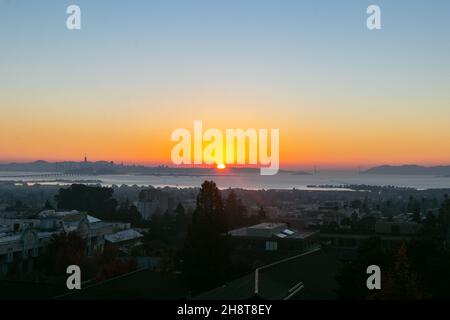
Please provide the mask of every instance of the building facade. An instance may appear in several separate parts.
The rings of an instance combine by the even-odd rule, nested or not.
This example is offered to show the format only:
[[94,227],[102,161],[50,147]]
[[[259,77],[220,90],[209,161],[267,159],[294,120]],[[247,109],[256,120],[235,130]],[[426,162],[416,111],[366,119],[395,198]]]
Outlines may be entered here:
[[90,255],[97,251],[102,251],[105,244],[105,236],[114,234],[124,230],[130,229],[130,224],[126,223],[122,223],[104,222],[86,214],[78,211],[57,212],[53,210],[47,210],[38,214],[36,218],[31,219],[9,218],[0,219],[0,277],[6,276],[13,264],[18,268],[20,273],[26,273],[32,270],[34,261],[43,251],[53,235],[65,232],[77,232],[86,242],[86,253]]

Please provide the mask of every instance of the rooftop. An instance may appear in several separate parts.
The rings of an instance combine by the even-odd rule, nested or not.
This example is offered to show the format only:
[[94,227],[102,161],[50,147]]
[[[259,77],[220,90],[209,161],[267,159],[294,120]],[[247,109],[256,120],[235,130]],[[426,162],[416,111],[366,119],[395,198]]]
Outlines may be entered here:
[[81,300],[91,300],[108,299],[112,300],[116,299],[121,300],[127,299],[176,300],[185,299],[188,293],[187,290],[180,286],[180,282],[177,275],[173,274],[163,274],[146,269],[140,270],[111,279],[107,280],[103,282],[86,287],[80,290],[75,290],[54,298],[56,299]]
[[129,240],[136,239],[143,237],[143,235],[133,229],[129,229],[127,230],[119,231],[119,232],[105,236],[105,240],[106,240],[112,243],[116,243]]
[[232,230],[228,233],[233,237],[249,237],[272,238],[274,237],[282,239],[288,238],[291,239],[304,239],[316,233],[315,231],[301,231],[293,229],[288,228],[287,223],[261,223],[256,225]]
[[[301,282],[304,288],[289,298],[298,300],[319,299],[335,299],[337,284],[335,277],[339,268],[339,262],[333,251],[325,251],[316,249],[304,254],[296,256],[276,262],[271,265],[261,268],[259,272],[259,297],[264,299],[273,300],[286,299]],[[222,300],[235,299],[242,300],[252,298],[255,292],[255,271],[249,274],[211,290],[198,295],[193,299],[206,300]]]
[[282,226],[284,227],[287,225],[284,223],[276,223],[268,222],[264,222],[253,226],[247,227],[250,229],[265,229],[272,230],[278,228]]
[[[32,229],[36,231],[39,239],[44,239],[49,237],[53,234],[57,234],[63,230],[67,232],[78,230],[79,224],[86,218],[89,224],[90,229],[95,230],[106,228],[110,229],[117,224],[109,222],[104,222],[96,218],[75,210],[71,211],[62,211],[46,210],[38,214],[38,219],[5,218],[1,219],[2,225],[0,225],[0,245],[8,245],[12,243],[20,241],[24,232],[31,227]],[[125,230],[123,234],[119,233],[115,235],[117,239],[122,238],[142,236],[142,234],[128,233]]]

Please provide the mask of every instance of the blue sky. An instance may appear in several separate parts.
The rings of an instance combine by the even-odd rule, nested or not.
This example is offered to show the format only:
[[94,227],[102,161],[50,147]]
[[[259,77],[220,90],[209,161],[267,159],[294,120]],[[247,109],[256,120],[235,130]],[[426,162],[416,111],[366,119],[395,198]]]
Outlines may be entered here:
[[[169,77],[172,85],[176,84],[175,76],[181,67],[189,81],[208,81],[220,73],[222,82],[237,81],[231,70],[241,69],[240,80],[252,81],[267,73],[289,78],[299,73],[308,74],[308,78],[320,77],[321,80],[337,74],[354,78],[367,79],[367,74],[380,85],[395,81],[412,80],[409,74],[413,68],[422,75],[445,79],[449,71],[450,35],[450,1],[358,1],[242,0],[132,1],[41,1],[1,0],[0,5],[0,37],[3,41],[0,66],[4,69],[18,68],[20,73],[40,66],[47,69],[50,64],[54,66],[50,72],[83,72],[115,66],[129,80],[147,76],[147,71],[163,78]],[[65,27],[65,8],[70,4],[78,4],[82,10],[82,31],[69,33]],[[374,2],[382,8],[382,30],[374,32],[365,29],[366,7]],[[418,81],[416,86],[429,85]],[[398,75],[404,73],[404,78]]]

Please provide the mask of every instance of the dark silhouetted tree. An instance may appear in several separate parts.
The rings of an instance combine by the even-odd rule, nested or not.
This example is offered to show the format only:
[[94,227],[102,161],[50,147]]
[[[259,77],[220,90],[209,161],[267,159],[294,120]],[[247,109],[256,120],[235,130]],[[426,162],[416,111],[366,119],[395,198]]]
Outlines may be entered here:
[[420,299],[422,295],[419,290],[417,283],[417,275],[412,269],[410,261],[407,255],[407,249],[404,242],[399,248],[395,256],[395,263],[393,269],[385,273],[382,277],[382,290],[377,294],[379,298],[393,300],[407,300]]
[[263,207],[261,206],[260,205],[258,212],[258,220],[261,221],[265,219],[266,219],[266,213]]
[[47,275],[56,275],[60,276],[65,275],[66,269],[69,265],[79,265],[82,269],[82,267],[86,261],[86,242],[75,232],[71,232],[67,233],[61,233],[52,235],[52,236],[42,255],[37,259],[38,264],[37,268]]
[[192,216],[192,222],[189,227],[188,233],[182,253],[183,265],[183,278],[186,284],[194,291],[210,289],[223,283],[228,278],[229,266],[229,260],[228,237],[223,233],[227,230],[224,217],[224,211],[221,194],[215,183],[211,181],[205,181],[202,185],[197,198],[196,208]]
[[224,210],[227,224],[230,230],[242,226],[246,224],[246,216],[247,210],[240,199],[236,195],[234,191],[231,191],[225,201]]
[[366,272],[368,266],[373,265],[378,265],[382,271],[386,270],[390,267],[391,255],[388,251],[383,248],[381,239],[374,237],[362,242],[358,250],[356,259],[343,265],[337,276],[338,287],[337,294],[340,299],[365,299],[369,298],[370,292],[365,284],[368,276]]
[[178,203],[178,204],[175,210],[175,216],[176,230],[178,234],[181,233],[186,232],[188,224],[188,219],[183,206],[181,203]]
[[113,188],[96,187],[77,184],[73,184],[68,188],[61,188],[55,197],[58,209],[75,210],[84,211],[101,219],[107,219],[114,215],[117,205],[117,201],[112,197],[113,193]]

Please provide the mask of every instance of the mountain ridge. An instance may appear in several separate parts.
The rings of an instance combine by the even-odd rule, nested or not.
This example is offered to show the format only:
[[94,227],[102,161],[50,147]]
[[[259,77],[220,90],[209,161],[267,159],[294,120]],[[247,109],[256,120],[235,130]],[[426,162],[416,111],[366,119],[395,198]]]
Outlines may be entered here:
[[424,166],[413,164],[405,164],[403,165],[384,165],[373,167],[369,169],[362,172],[362,173],[367,174],[396,174],[419,175],[435,175],[450,176],[450,165],[428,166]]

